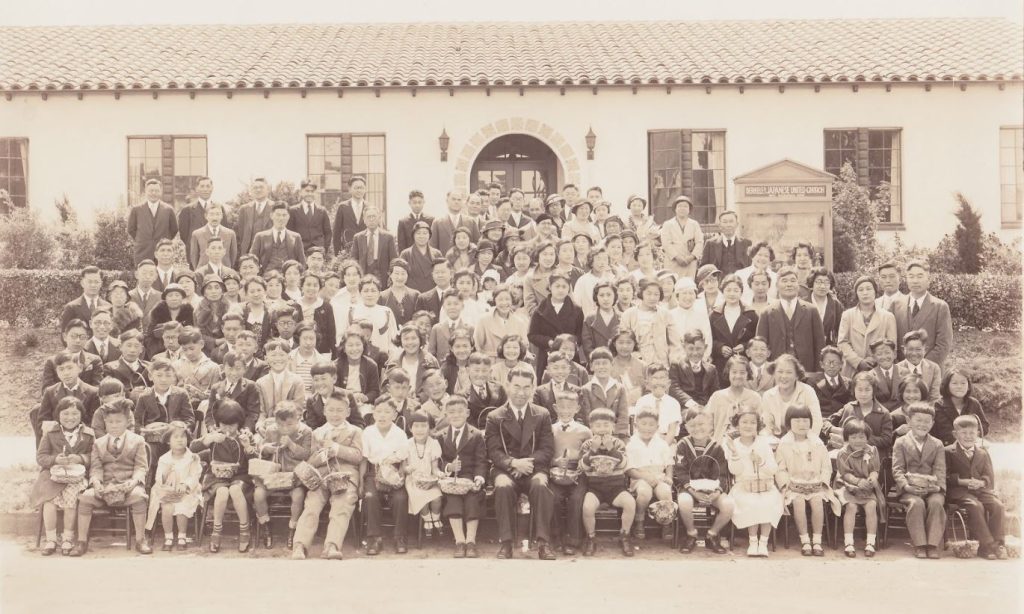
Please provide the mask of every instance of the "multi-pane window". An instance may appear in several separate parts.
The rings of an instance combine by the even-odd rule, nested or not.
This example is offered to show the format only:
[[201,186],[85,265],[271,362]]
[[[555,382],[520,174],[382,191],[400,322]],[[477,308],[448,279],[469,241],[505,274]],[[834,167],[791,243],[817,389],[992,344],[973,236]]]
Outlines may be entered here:
[[383,213],[386,208],[386,179],[385,136],[381,134],[332,134],[330,135],[307,135],[307,175],[317,183],[321,190],[321,203],[332,210],[338,202],[348,199],[349,180],[353,177],[362,177],[367,183],[366,201],[380,207]]
[[678,195],[684,194],[690,197],[693,203],[690,217],[703,224],[712,224],[716,222],[718,213],[725,209],[725,131],[666,130],[650,132],[648,142],[649,166],[649,193],[652,212],[659,223],[672,216],[670,205]]
[[1021,224],[1024,211],[1024,127],[1006,127],[1000,129],[1000,177],[1001,199],[1001,221],[1004,226],[1017,226]]
[[[0,189],[6,192],[7,197],[15,207],[23,207],[27,205],[28,148],[28,138],[0,138]],[[0,203],[0,207],[7,207],[7,203]]]
[[200,178],[207,175],[207,138],[200,136],[165,136],[128,137],[128,154],[129,174],[128,197],[129,204],[134,205],[142,200],[145,182],[151,178],[158,178],[163,184],[163,198],[178,208],[185,205],[195,196],[194,189]]
[[879,221],[887,223],[902,223],[901,194],[901,131],[897,129],[856,128],[824,130],[824,148],[825,170],[838,176],[843,165],[847,162],[851,163],[857,174],[858,184],[868,189],[871,199],[878,201],[882,185],[888,182],[890,189],[890,199],[888,205],[881,204],[879,211]]

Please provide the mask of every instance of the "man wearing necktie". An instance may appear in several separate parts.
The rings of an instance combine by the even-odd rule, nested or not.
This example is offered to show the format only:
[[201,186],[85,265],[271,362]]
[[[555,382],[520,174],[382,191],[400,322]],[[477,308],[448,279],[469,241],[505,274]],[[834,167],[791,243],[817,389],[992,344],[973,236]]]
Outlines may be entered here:
[[349,250],[355,235],[366,228],[364,217],[364,210],[367,204],[365,200],[367,185],[365,178],[358,176],[352,176],[348,182],[348,190],[350,198],[339,203],[336,212],[332,234],[335,254],[339,254],[344,250]]
[[825,345],[824,330],[820,315],[815,307],[799,299],[799,290],[800,286],[796,269],[791,266],[785,266],[778,272],[777,279],[779,300],[771,304],[761,315],[757,324],[757,336],[763,337],[767,342],[771,361],[786,353],[792,354],[801,364],[807,372],[818,372],[819,353]]
[[287,228],[299,234],[303,241],[303,245],[307,250],[312,247],[319,247],[323,249],[326,256],[332,244],[332,228],[329,215],[325,208],[317,203],[318,186],[313,180],[305,179],[300,184],[300,194],[301,202],[291,207]]
[[492,472],[495,489],[495,505],[500,543],[498,559],[512,559],[513,523],[515,519],[515,507],[520,493],[527,493],[538,546],[538,557],[542,560],[554,560],[555,556],[550,547],[550,527],[553,510],[553,494],[548,485],[547,471],[553,458],[554,438],[550,415],[547,410],[530,402],[536,386],[534,371],[518,366],[509,372],[504,385],[508,402],[487,415],[485,437],[488,454],[493,466]]
[[254,236],[251,252],[260,262],[262,274],[272,270],[280,270],[286,260],[295,260],[304,266],[305,262],[304,246],[300,235],[286,228],[290,216],[287,204],[283,202],[277,202],[272,205],[272,228],[258,233]]
[[398,253],[394,235],[380,227],[380,211],[375,205],[366,205],[362,212],[365,229],[356,234],[352,243],[351,255],[360,265],[364,273],[376,276],[383,286],[389,285],[390,267],[392,260],[398,257]]
[[723,277],[751,265],[748,251],[751,245],[751,240],[737,236],[738,217],[734,211],[727,210],[721,212],[718,217],[720,233],[705,242],[700,264],[703,266],[709,264],[715,265],[722,273]]
[[173,239],[178,233],[177,219],[172,206],[161,200],[163,187],[159,179],[152,178],[145,182],[143,202],[131,208],[127,222],[127,229],[134,242],[134,263],[136,264],[145,259],[154,259],[157,242],[163,239]]
[[[945,360],[952,350],[952,323],[948,303],[930,294],[930,273],[927,263],[920,261],[912,261],[907,264],[906,277],[909,294],[896,300],[892,305],[897,327],[897,340],[901,340],[908,332],[920,329],[925,331],[927,338],[926,358],[945,370]],[[904,351],[902,345],[899,349],[899,355],[903,357]]]
[[413,190],[409,193],[408,204],[411,211],[409,216],[404,217],[399,220],[397,234],[397,249],[400,254],[414,245],[413,231],[416,224],[421,221],[427,224],[428,230],[433,222],[434,218],[423,213],[425,201],[423,192],[419,190]]
[[237,236],[239,255],[250,253],[256,235],[272,226],[271,214],[270,187],[264,178],[255,178],[249,191],[253,199],[239,207],[235,229]]

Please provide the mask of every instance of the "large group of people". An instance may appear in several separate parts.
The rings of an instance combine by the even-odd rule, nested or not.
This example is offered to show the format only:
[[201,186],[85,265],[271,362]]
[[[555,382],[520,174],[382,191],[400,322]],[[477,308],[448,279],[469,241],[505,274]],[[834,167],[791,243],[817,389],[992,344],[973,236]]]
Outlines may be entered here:
[[[812,245],[798,241],[788,254],[777,254],[771,244],[739,236],[736,212],[722,211],[711,237],[694,218],[686,195],[671,201],[672,217],[657,224],[644,197],[631,195],[620,218],[597,186],[583,193],[572,184],[542,200],[493,183],[476,192],[448,191],[442,216],[424,214],[425,194],[414,189],[394,234],[383,226],[381,208],[366,199],[366,180],[355,176],[333,214],[318,203],[318,186],[303,180],[298,204],[272,201],[266,180],[254,180],[249,201],[227,215],[207,177],[197,182],[197,199],[178,212],[161,200],[161,183],[152,179],[128,219],[135,255],[134,285],[104,280],[95,266],[80,271],[82,295],[66,304],[59,321],[65,347],[43,366],[41,403],[32,415],[41,472],[31,496],[46,525],[42,554],[85,555],[94,509],[124,506],[133,519],[137,551],[149,555],[159,522],[165,551],[186,549],[188,523],[210,516],[209,551],[220,550],[228,508],[238,517],[239,550],[275,547],[270,508],[280,505],[289,516],[286,545],[293,559],[308,556],[325,506],[330,508],[322,558],[338,559],[352,518],[365,520],[366,555],[380,553],[387,525],[397,553],[406,553],[410,531],[451,535],[456,558],[477,558],[477,531],[492,502],[501,558],[512,558],[518,540],[532,540],[540,559],[595,553],[598,513],[609,506],[619,512],[618,545],[627,558],[657,527],[686,554],[698,547],[698,519],[707,519],[704,548],[723,555],[732,546],[722,535],[730,524],[748,534],[748,556],[767,557],[769,534],[786,512],[793,517],[804,556],[822,556],[825,510],[843,516],[843,554],[854,558],[858,511],[864,516],[863,555],[874,556],[880,523],[901,508],[916,557],[939,558],[948,502],[962,506],[982,558],[1004,558],[1002,505],[995,493],[992,463],[982,440],[989,426],[968,374],[949,367],[952,333],[949,306],[930,293],[927,263],[884,264],[856,279],[852,306],[838,301],[834,277]],[[185,243],[186,263],[175,262],[177,240]]]

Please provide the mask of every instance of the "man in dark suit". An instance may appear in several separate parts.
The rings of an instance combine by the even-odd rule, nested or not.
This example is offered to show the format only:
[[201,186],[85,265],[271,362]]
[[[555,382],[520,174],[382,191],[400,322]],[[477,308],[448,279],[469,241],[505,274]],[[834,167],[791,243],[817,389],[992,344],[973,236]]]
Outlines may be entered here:
[[817,309],[808,303],[798,298],[800,284],[795,267],[785,266],[778,273],[778,300],[773,303],[762,313],[757,326],[757,335],[767,340],[771,361],[785,353],[792,354],[801,364],[806,372],[818,372],[818,360],[821,349],[825,346],[823,326]]
[[92,336],[84,348],[85,352],[96,355],[100,360],[100,374],[102,370],[102,364],[116,360],[120,357],[121,353],[118,347],[119,341],[110,335],[114,327],[112,313],[109,307],[95,310],[90,323]]
[[454,238],[454,232],[457,227],[463,227],[469,230],[472,242],[476,243],[479,238],[479,229],[476,220],[470,218],[463,210],[466,198],[465,194],[461,190],[455,189],[447,193],[446,198],[448,214],[434,219],[431,226],[430,245],[445,255],[452,246]]
[[421,293],[417,298],[415,304],[415,311],[425,310],[434,314],[436,323],[439,319],[442,303],[442,297],[445,291],[451,288],[451,272],[449,262],[444,258],[438,258],[434,260],[431,274],[435,285],[434,287]]
[[110,309],[110,303],[101,297],[102,278],[99,268],[94,266],[87,266],[80,271],[79,282],[83,292],[81,296],[63,306],[60,318],[60,327],[62,331],[70,320],[78,319],[88,323],[91,319],[93,311],[100,308]]
[[[929,294],[930,272],[927,264],[920,261],[912,261],[907,264],[906,277],[909,294],[894,301],[891,306],[897,325],[897,340],[901,341],[906,333],[913,330],[924,330],[927,334],[928,343],[925,358],[937,364],[945,371],[945,360],[952,351],[953,335],[950,311],[948,303]],[[899,358],[903,357],[902,345],[898,353]]]
[[376,276],[383,286],[389,285],[389,276],[390,264],[398,255],[395,238],[391,233],[379,227],[380,213],[375,205],[367,205],[363,210],[363,218],[366,228],[356,234],[351,246],[351,257],[358,262],[364,274],[371,274]]
[[304,265],[305,261],[305,254],[302,239],[298,233],[291,231],[286,228],[289,218],[288,205],[283,202],[277,202],[272,207],[272,228],[258,233],[254,238],[250,253],[257,257],[260,263],[262,273],[272,270],[280,270],[286,260],[295,260]]
[[705,242],[700,265],[713,264],[721,271],[723,276],[731,274],[750,265],[748,251],[751,246],[751,241],[736,234],[738,222],[737,214],[733,211],[723,211],[718,217],[720,233]]
[[271,212],[270,188],[265,178],[255,178],[249,192],[254,199],[239,207],[235,230],[239,256],[249,253],[256,234],[272,227]]
[[290,216],[286,228],[299,234],[306,249],[316,246],[328,250],[332,244],[332,229],[328,211],[316,203],[316,195],[318,186],[313,181],[306,179],[301,182],[300,194],[302,202],[292,206],[289,210]]
[[98,390],[96,386],[87,383],[79,377],[81,370],[79,358],[69,351],[62,351],[48,361],[48,365],[52,365],[54,372],[54,381],[44,387],[40,409],[36,417],[36,421],[33,425],[38,441],[42,432],[40,427],[43,421],[56,421],[60,418],[56,409],[59,401],[65,397],[74,396],[83,402],[85,409],[81,419],[85,425],[91,423],[92,414],[99,405]]
[[163,239],[173,239],[178,232],[178,228],[173,206],[161,200],[163,189],[161,182],[157,179],[150,179],[145,182],[145,201],[130,210],[127,222],[127,232],[132,236],[134,244],[134,262],[137,263],[145,259],[153,259],[157,242]]
[[196,257],[192,249],[191,242],[192,234],[207,224],[206,214],[208,206],[212,202],[213,180],[205,176],[198,179],[195,190],[197,196],[196,200],[183,207],[178,215],[177,221],[179,235],[184,244],[186,252],[186,261],[194,263]]
[[429,225],[433,224],[434,218],[422,213],[425,201],[423,192],[419,190],[411,190],[408,201],[411,212],[409,216],[401,218],[398,223],[397,240],[399,253],[409,248],[414,244],[413,231],[414,227],[417,222],[422,221]]
[[498,559],[511,559],[513,555],[512,543],[513,535],[512,524],[516,519],[516,506],[519,493],[527,493],[538,545],[538,557],[542,560],[554,560],[555,556],[549,546],[554,497],[548,485],[547,471],[553,458],[554,440],[550,415],[545,408],[530,403],[536,386],[534,372],[520,366],[510,371],[504,384],[508,402],[487,415],[485,437],[488,456],[493,466],[494,495],[500,545]]
[[509,216],[506,220],[502,220],[507,226],[517,230],[522,241],[530,241],[535,237],[537,232],[534,220],[525,213],[526,205],[525,193],[520,188],[512,188],[509,192],[508,196],[511,207],[511,212]]
[[350,198],[340,203],[337,208],[333,230],[333,245],[335,255],[339,254],[344,250],[349,250],[353,239],[356,234],[366,228],[363,218],[363,211],[366,204],[365,197],[367,189],[366,180],[362,177],[351,177],[348,183]]

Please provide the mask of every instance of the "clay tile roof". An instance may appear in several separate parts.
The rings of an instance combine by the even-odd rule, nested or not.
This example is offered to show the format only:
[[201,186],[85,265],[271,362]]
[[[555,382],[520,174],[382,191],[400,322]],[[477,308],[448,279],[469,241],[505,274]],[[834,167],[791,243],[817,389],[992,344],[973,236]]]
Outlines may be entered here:
[[477,23],[55,27],[0,27],[0,90],[137,89],[360,86],[367,87],[418,86],[540,85],[637,84],[791,83],[1024,79],[1023,28],[1002,18],[970,19],[796,20],[762,21]]

